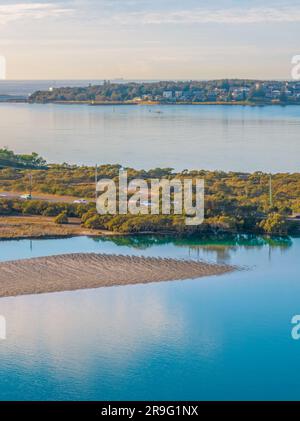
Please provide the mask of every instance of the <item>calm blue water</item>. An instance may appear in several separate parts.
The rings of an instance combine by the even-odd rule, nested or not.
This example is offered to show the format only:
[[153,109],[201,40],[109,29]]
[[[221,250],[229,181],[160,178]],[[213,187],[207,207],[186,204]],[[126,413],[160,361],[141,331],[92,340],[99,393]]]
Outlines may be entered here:
[[[27,96],[33,93],[38,90],[48,90],[50,86],[55,88],[62,87],[84,87],[90,85],[99,85],[103,84],[104,80],[88,80],[83,80],[0,80],[0,95],[22,95]],[[124,83],[131,82],[130,80],[119,79],[115,79],[110,81],[113,83]],[[151,80],[132,80],[132,82],[147,82],[151,82]]]
[[118,238],[114,240],[96,240],[82,237],[73,239],[0,242],[0,259],[5,260],[69,252],[89,251],[157,256],[167,256],[209,260],[245,266],[249,269],[218,277],[210,277],[193,280],[121,287],[0,299],[0,313],[7,318],[7,341],[0,341],[0,399],[98,399],[290,399],[300,399],[300,380],[298,370],[300,362],[300,341],[291,340],[291,317],[300,313],[300,293],[299,270],[300,239],[269,241],[259,238],[244,238],[222,241],[200,241],[148,238]]
[[300,106],[274,107],[212,106],[104,106],[94,107],[82,105],[49,105],[10,104],[0,103],[0,130],[1,134],[0,147],[6,146],[20,153],[38,152],[51,162],[65,162],[83,164],[117,163],[138,168],[172,167],[177,170],[194,169],[283,172],[299,171],[300,141]]

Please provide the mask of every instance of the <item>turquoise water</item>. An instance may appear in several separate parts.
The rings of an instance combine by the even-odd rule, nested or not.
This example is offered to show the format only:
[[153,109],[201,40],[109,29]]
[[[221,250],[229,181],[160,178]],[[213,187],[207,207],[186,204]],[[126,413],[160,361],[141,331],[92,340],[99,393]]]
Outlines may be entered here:
[[128,286],[0,299],[0,313],[7,318],[7,340],[0,342],[0,399],[65,399],[69,400],[82,399],[110,400],[119,399],[300,399],[300,380],[298,370],[300,362],[300,342],[291,339],[291,317],[300,313],[300,293],[299,268],[300,238],[270,240],[254,237],[229,238],[223,241],[175,240],[171,238],[141,237],[109,239],[94,239],[81,237],[72,239],[5,241],[0,242],[0,260],[7,260],[70,252],[99,252],[200,259],[240,265],[244,270],[222,276],[155,284]]
[[196,169],[249,171],[288,172],[299,171],[300,141],[300,106],[282,106],[253,107],[233,106],[123,106],[115,107],[111,106],[95,107],[80,105],[49,105],[10,104],[0,103],[0,126],[1,136],[0,147],[7,145],[16,151],[27,153],[35,151],[44,156],[49,162],[65,162],[83,164],[117,163],[138,168],[172,167],[177,170]]

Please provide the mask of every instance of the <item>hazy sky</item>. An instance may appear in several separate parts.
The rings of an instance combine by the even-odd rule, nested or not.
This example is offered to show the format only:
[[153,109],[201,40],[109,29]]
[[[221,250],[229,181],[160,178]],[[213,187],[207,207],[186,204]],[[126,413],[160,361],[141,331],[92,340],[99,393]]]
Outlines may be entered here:
[[292,56],[300,53],[300,1],[217,0],[213,1],[189,0],[41,0],[0,0],[0,54],[6,57],[8,79],[94,79],[113,78],[140,79],[201,79],[231,77],[269,78],[290,78]]

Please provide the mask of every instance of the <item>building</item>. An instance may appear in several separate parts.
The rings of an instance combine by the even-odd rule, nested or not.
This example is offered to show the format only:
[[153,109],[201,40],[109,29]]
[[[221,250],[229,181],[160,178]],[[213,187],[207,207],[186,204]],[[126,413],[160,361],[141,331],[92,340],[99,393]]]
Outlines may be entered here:
[[163,94],[163,98],[167,99],[171,99],[173,96],[173,92],[171,91],[164,91]]

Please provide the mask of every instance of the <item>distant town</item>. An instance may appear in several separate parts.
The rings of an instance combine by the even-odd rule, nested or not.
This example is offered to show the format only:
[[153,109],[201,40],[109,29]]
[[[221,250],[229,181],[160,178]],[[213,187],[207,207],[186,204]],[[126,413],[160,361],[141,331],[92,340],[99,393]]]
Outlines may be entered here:
[[270,104],[300,104],[300,81],[265,81],[253,80],[225,79],[223,80],[201,81],[167,81],[143,83],[131,82],[118,83],[106,81],[102,84],[83,87],[51,87],[46,91],[38,91],[32,94],[27,100],[34,103],[63,102],[70,103],[88,103],[92,105],[111,104],[223,104],[265,105]]

